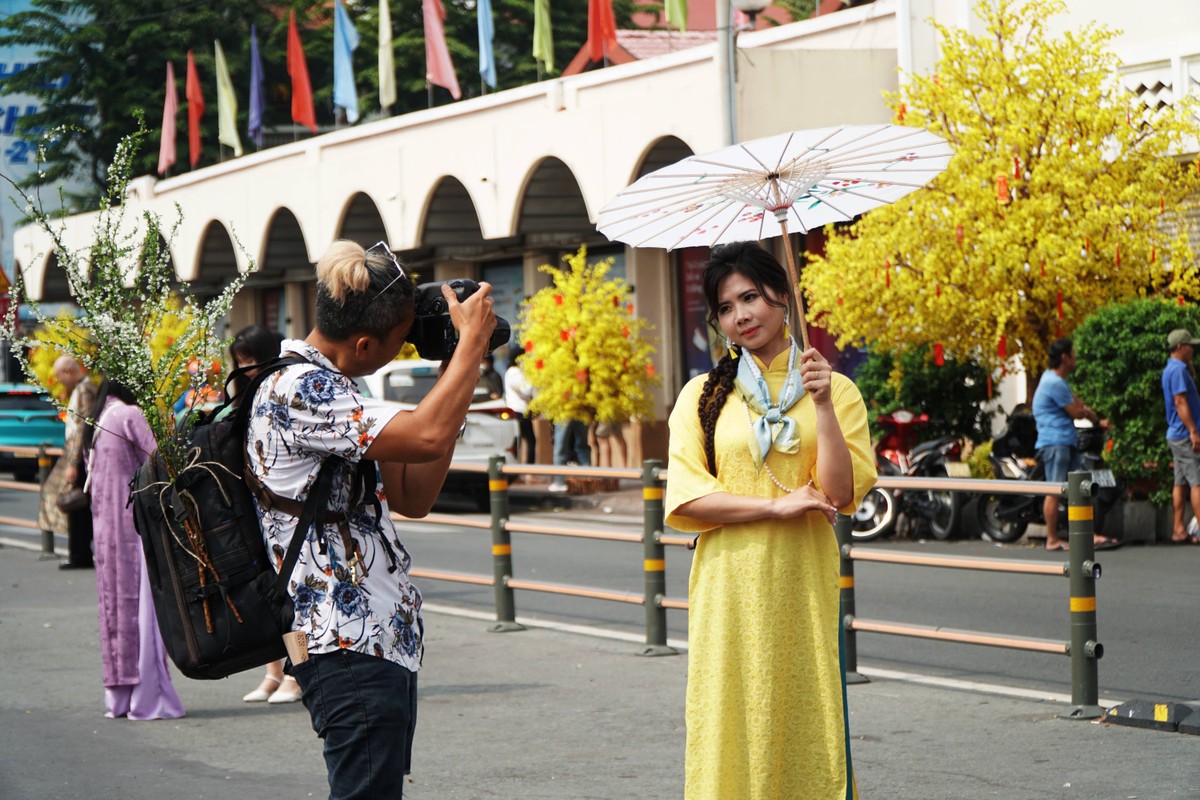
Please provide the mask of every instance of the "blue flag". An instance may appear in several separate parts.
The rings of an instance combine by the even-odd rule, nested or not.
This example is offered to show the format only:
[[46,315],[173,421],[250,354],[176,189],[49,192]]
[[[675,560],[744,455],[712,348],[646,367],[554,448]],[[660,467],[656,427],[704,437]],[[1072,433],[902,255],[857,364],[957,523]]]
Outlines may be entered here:
[[493,47],[494,37],[494,24],[490,0],[477,0],[480,67],[480,74],[484,82],[494,90],[497,84],[496,70]]
[[260,149],[263,145],[263,116],[265,108],[263,67],[257,41],[256,26],[252,24],[251,29],[250,52],[250,91],[248,125],[247,135]]
[[359,36],[341,0],[335,0],[334,27],[334,104],[345,110],[347,120],[352,124],[358,120],[359,116],[357,92],[355,87],[352,63],[352,53],[359,43]]

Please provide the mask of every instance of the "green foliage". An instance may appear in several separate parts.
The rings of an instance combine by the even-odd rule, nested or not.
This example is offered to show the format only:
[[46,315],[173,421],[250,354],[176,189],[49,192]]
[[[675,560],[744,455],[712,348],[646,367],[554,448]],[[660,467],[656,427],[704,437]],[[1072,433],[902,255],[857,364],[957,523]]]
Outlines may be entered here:
[[1179,327],[1200,332],[1200,306],[1155,300],[1137,300],[1107,306],[1088,317],[1072,335],[1078,362],[1071,380],[1076,394],[1115,426],[1109,437],[1113,447],[1104,455],[1115,473],[1132,482],[1148,480],[1155,487],[1150,490],[1150,499],[1160,503],[1168,502],[1173,482],[1170,452],[1165,440],[1166,421],[1161,385],[1161,374],[1169,354],[1165,340],[1171,330]]
[[989,439],[974,446],[966,459],[970,469],[971,478],[979,479],[992,479],[996,477],[989,458],[994,444],[993,440]]
[[987,439],[992,414],[985,410],[987,377],[985,369],[977,363],[946,358],[943,367],[934,363],[931,348],[922,345],[897,357],[886,349],[873,349],[855,374],[855,381],[867,405],[873,436],[883,433],[875,420],[878,415],[903,408],[930,416],[926,438],[950,435],[975,441]]

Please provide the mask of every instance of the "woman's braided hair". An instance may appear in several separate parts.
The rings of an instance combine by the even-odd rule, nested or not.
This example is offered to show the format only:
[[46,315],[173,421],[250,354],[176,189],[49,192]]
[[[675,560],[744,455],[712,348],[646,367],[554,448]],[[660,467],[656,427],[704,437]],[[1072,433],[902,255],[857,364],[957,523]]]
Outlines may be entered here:
[[[720,334],[717,317],[718,293],[721,283],[732,274],[741,274],[751,281],[767,303],[785,308],[790,292],[786,272],[776,259],[755,242],[737,242],[713,248],[703,274],[703,286],[707,307],[707,323]],[[717,420],[734,385],[741,348],[733,345],[710,372],[701,392],[698,407],[698,414],[703,434],[706,463],[710,474],[716,475],[715,434]]]

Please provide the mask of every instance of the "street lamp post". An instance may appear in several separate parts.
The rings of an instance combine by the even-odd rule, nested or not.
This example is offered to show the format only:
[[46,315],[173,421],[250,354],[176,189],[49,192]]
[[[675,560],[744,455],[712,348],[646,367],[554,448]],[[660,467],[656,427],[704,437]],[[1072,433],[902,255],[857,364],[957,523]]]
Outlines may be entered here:
[[723,91],[721,95],[721,105],[726,123],[726,144],[731,145],[737,143],[737,104],[736,100],[737,66],[736,60],[738,28],[733,23],[732,12],[734,8],[746,14],[750,20],[747,30],[753,30],[756,17],[770,4],[769,0],[717,0],[717,27],[721,35],[716,54],[717,67],[723,81]]

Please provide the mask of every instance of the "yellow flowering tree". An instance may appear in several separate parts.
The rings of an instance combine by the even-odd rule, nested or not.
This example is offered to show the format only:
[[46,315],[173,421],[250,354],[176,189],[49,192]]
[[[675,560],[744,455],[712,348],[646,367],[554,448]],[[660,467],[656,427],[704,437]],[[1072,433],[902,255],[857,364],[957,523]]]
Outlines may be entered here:
[[956,151],[946,172],[927,187],[890,206],[870,212],[852,225],[831,232],[824,255],[812,255],[801,279],[812,313],[845,344],[879,342],[898,352],[929,344],[931,353],[1003,368],[1019,355],[1030,375],[1045,366],[1048,342],[1070,333],[1092,311],[1117,299],[1148,296],[1195,297],[1200,291],[1195,259],[1187,241],[1184,215],[1200,189],[1197,163],[1182,164],[1168,154],[1188,151],[1180,144],[1200,134],[1196,103],[1178,98],[1171,107],[1151,108],[1121,86],[1110,46],[1116,33],[1094,24],[1054,37],[1046,29],[1046,18],[1065,9],[1061,1],[983,0],[975,9],[988,28],[982,36],[937,24],[942,56],[931,75],[911,75],[899,93],[886,95],[899,123],[925,127],[949,140]]
[[528,380],[538,392],[529,409],[556,423],[570,420],[616,422],[652,416],[651,387],[658,383],[651,357],[654,351],[649,339],[650,323],[634,315],[627,283],[619,277],[608,277],[613,261],[609,259],[588,265],[586,246],[564,259],[565,269],[544,265],[538,268],[552,277],[553,284],[537,292],[522,309],[517,327],[517,341],[522,343],[525,354],[521,363]]

